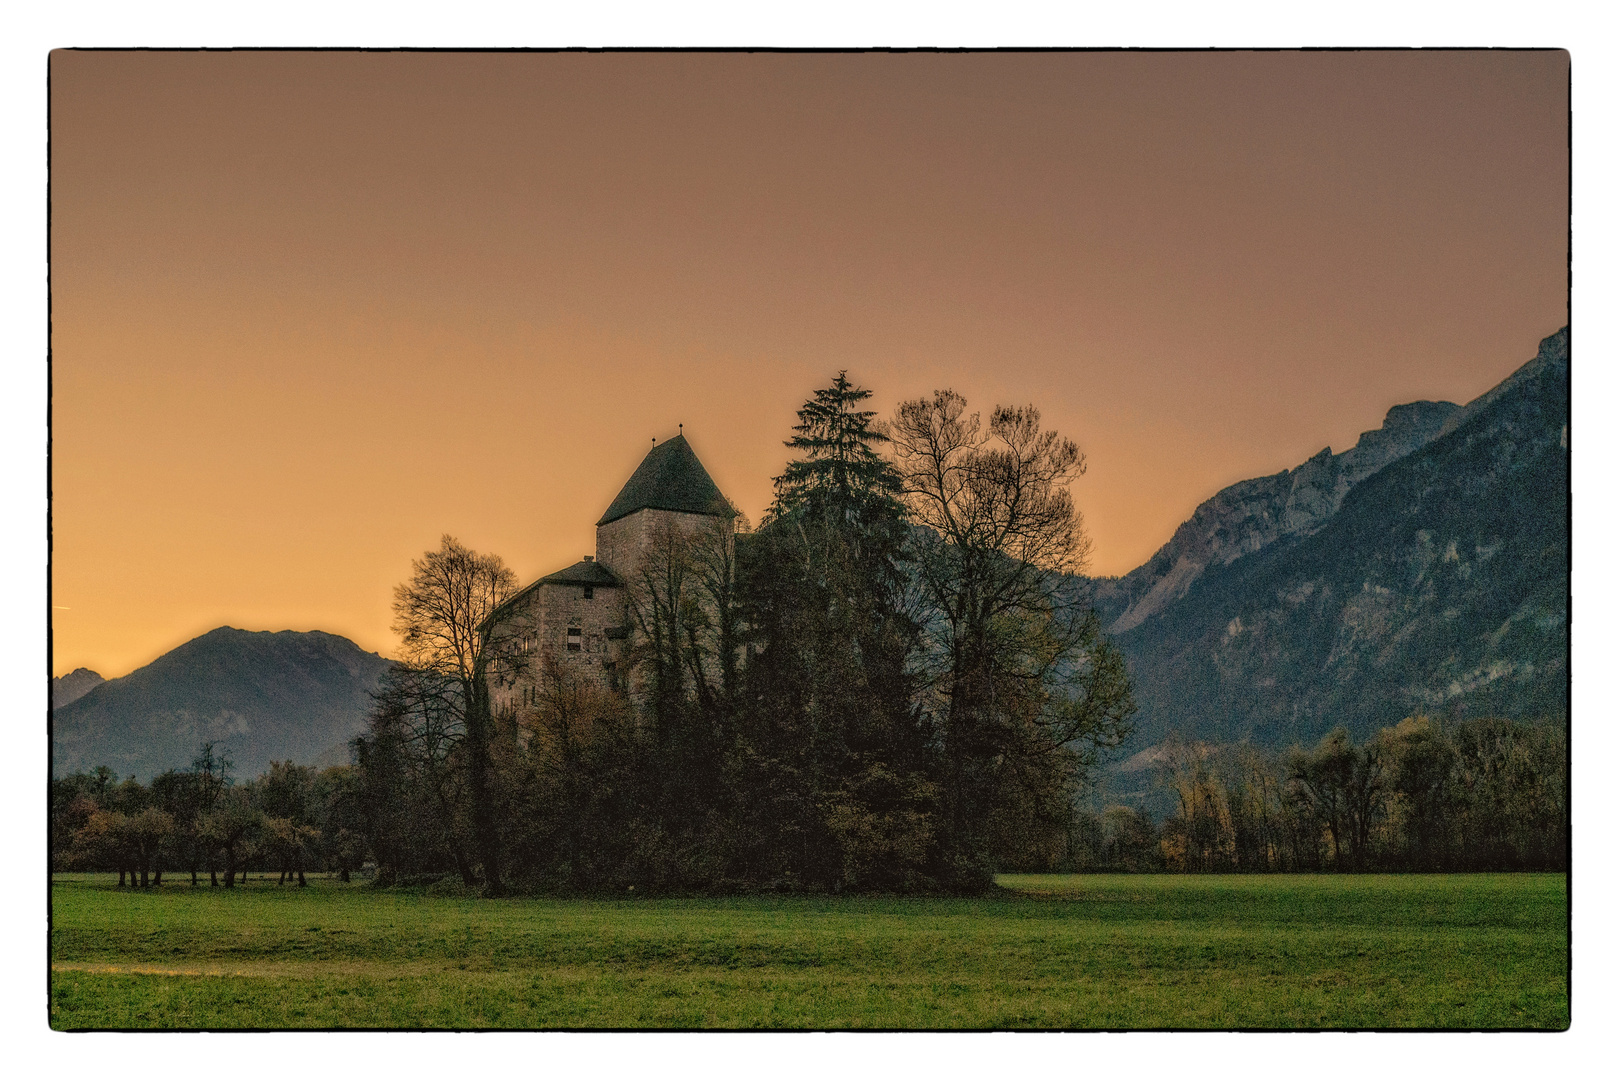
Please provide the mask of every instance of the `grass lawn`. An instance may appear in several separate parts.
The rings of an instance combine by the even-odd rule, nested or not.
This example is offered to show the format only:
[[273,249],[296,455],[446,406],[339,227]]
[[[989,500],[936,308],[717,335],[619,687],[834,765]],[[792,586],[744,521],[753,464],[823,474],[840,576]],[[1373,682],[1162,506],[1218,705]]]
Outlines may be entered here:
[[520,898],[489,901],[415,890],[381,891],[315,878],[304,891],[258,879],[230,892],[178,882],[145,892],[116,889],[111,875],[56,875],[52,887],[50,1017],[56,1029],[318,1027],[719,1028],[1565,1028],[1569,1024],[1566,879],[1560,874],[1395,876],[1005,876],[1002,894],[986,899],[785,898],[573,900]]

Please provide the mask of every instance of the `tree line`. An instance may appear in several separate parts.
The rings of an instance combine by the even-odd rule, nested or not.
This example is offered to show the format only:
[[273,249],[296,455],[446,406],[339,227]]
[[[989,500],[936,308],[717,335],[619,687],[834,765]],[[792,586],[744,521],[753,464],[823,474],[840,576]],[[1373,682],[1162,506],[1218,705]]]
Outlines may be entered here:
[[[902,404],[887,424],[861,406],[870,394],[841,375],[800,409],[772,506],[757,530],[737,516],[714,518],[709,528],[654,531],[628,586],[627,658],[610,687],[524,649],[490,618],[517,585],[499,558],[469,550],[449,537],[418,561],[394,598],[404,661],[389,675],[354,757],[365,829],[384,882],[448,872],[491,894],[519,886],[588,891],[672,890],[979,891],[990,886],[1008,821],[1061,836],[1076,795],[1101,753],[1126,737],[1134,708],[1124,663],[1091,610],[1080,578],[1088,543],[1067,485],[1085,470],[1077,445],[1042,427],[1036,408],[995,408],[986,421],[951,390]],[[489,689],[522,681],[521,705],[496,708]]]
[[119,886],[159,887],[165,872],[188,874],[193,886],[205,872],[211,886],[234,887],[249,869],[279,871],[281,881],[307,885],[306,870],[337,872],[344,881],[366,861],[368,844],[359,810],[357,771],[345,765],[322,770],[276,761],[265,775],[237,784],[232,762],[206,742],[188,769],[166,771],[144,785],[132,776],[122,781],[106,766],[51,781],[52,869],[119,872]]
[[[995,868],[1007,872],[1511,871],[1568,869],[1566,730],[1559,724],[1476,718],[1448,724],[1421,715],[1384,729],[1360,746],[1338,729],[1313,748],[1281,752],[1172,739],[1157,748],[1156,781],[1175,807],[1161,822],[1142,809],[1116,804],[1097,810],[1072,797],[1073,779],[1007,799],[988,825]],[[382,862],[381,884],[434,880],[453,861],[468,885],[480,880],[456,838],[458,798],[428,778],[423,792],[443,816],[422,813],[420,802],[394,804],[379,821],[381,789],[366,790],[362,771],[349,765],[320,770],[279,762],[250,783],[235,785],[230,763],[205,743],[189,770],[165,772],[146,786],[102,767],[52,782],[53,870],[117,870],[121,887],[161,886],[164,872],[188,872],[193,886],[206,871],[210,885],[231,888],[248,867],[280,872],[280,882],[305,884],[305,869],[336,873],[344,881],[370,859]],[[548,837],[565,858],[609,866],[617,848],[588,813]],[[566,807],[585,801],[592,771],[566,767],[578,760],[567,745],[552,742],[539,751],[556,767],[551,783],[571,786],[548,794]],[[613,701],[587,690],[571,701],[552,700],[546,707],[577,720]],[[418,824],[437,823],[438,831],[408,829],[413,813]],[[896,857],[893,847],[869,853],[880,862]],[[847,806],[833,804],[836,823],[846,825]],[[567,683],[554,677],[553,694]]]
[[1226,872],[1275,871],[1495,871],[1568,869],[1567,739],[1563,724],[1478,717],[1451,723],[1417,715],[1380,731],[1359,745],[1342,729],[1330,732],[1314,747],[1272,752],[1244,744],[1220,747],[1175,738],[1157,748],[1156,782],[1171,798],[1173,809],[1160,823],[1139,808],[1113,805],[1100,810],[1075,807],[1067,836],[1010,841],[1007,869]]

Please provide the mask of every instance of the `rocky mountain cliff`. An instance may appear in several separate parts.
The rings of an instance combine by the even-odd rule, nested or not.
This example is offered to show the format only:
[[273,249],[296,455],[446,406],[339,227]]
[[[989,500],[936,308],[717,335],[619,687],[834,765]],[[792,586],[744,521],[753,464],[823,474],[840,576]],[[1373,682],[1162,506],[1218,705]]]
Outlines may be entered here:
[[1567,715],[1568,642],[1568,337],[1566,329],[1544,340],[1536,358],[1466,408],[1426,401],[1392,409],[1384,426],[1338,456],[1326,450],[1294,470],[1231,486],[1201,506],[1152,560],[1123,578],[1094,582],[1097,603],[1134,672],[1140,709],[1133,748],[1148,747],[1172,732],[1222,742],[1249,739],[1268,745],[1310,742],[1340,722],[1360,736],[1419,711],[1448,716],[1486,711],[1515,716]]
[[53,678],[51,684],[51,700],[53,709],[61,707],[79,698],[105,681],[99,674],[89,669],[80,667],[66,675]]
[[1453,403],[1425,401],[1391,407],[1381,428],[1364,433],[1354,447],[1334,456],[1329,446],[1295,469],[1233,484],[1202,504],[1150,561],[1120,579],[1097,581],[1096,600],[1110,616],[1109,632],[1119,635],[1136,627],[1182,597],[1209,566],[1226,566],[1285,537],[1306,535],[1320,528],[1340,507],[1354,485],[1439,436],[1453,417],[1465,411]]
[[182,645],[125,677],[104,681],[75,700],[53,708],[53,772],[59,776],[105,764],[122,775],[135,774],[144,780],[166,769],[187,767],[200,743],[211,739],[235,761],[237,776],[252,777],[267,769],[272,759],[324,765],[347,762],[346,742],[362,730],[373,691],[390,662],[342,637],[321,632],[253,632],[221,627]]

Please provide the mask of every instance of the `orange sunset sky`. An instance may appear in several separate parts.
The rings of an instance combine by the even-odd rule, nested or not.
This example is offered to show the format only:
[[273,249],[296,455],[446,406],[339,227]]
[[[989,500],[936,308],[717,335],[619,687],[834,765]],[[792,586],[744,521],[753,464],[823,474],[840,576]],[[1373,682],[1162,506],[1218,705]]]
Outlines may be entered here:
[[1469,401],[1533,356],[1538,340],[1567,323],[1568,55],[1561,52],[1300,53],[574,54],[54,52],[51,59],[53,666],[119,676],[213,626],[332,631],[388,655],[391,588],[442,532],[503,556],[525,582],[593,551],[593,524],[654,439],[684,431],[721,489],[755,522],[763,515],[798,405],[842,367],[875,392],[876,409],[952,385],[978,407],[1031,402],[1087,452],[1090,470],[1073,488],[1094,542],[1093,573],[1123,574],[1151,556],[1195,506],[1225,484],[1295,466],[1325,446],[1345,450],[1392,405],[1423,398]]

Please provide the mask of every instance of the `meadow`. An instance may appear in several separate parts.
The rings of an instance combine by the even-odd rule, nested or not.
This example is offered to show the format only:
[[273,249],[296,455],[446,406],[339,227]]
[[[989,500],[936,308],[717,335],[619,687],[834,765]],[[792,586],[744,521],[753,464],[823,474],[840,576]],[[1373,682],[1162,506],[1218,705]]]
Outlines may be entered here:
[[259,878],[230,891],[173,882],[149,891],[117,889],[113,875],[54,875],[49,1019],[55,1029],[290,1028],[1070,1028],[1567,1028],[1569,1021],[1566,877],[1559,875],[1126,875],[1002,876],[996,894],[978,899],[791,897],[482,900],[438,888],[381,890],[314,877],[306,890]]

